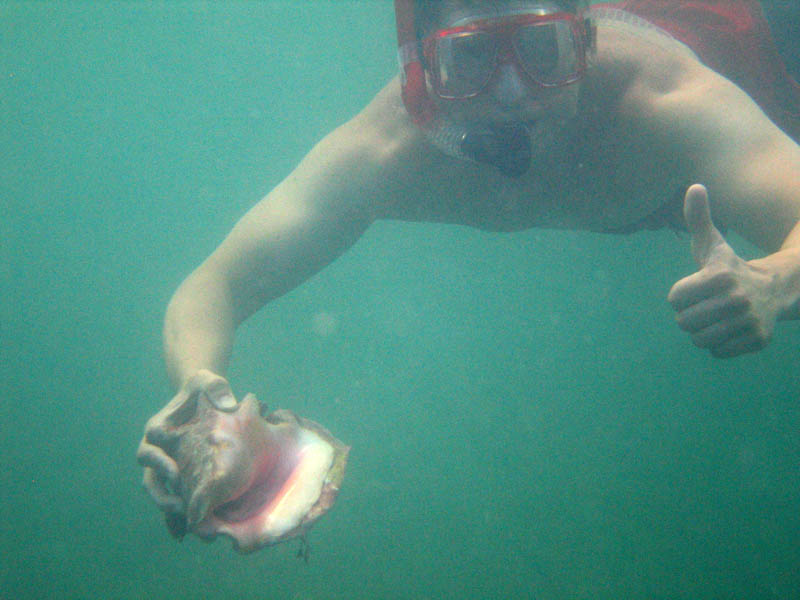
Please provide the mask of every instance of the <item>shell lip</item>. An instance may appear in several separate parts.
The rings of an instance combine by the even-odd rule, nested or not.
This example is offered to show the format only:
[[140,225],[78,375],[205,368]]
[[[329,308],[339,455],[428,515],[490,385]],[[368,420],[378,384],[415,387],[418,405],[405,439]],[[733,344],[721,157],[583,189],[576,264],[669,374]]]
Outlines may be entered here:
[[260,468],[246,488],[237,491],[230,497],[211,509],[211,513],[215,519],[228,523],[246,522],[266,509],[280,491],[281,486],[297,465],[297,460],[287,459],[273,469]]
[[[335,438],[321,425],[285,410],[279,410],[263,417],[269,425],[281,428],[296,429],[300,435],[328,453],[328,458],[315,470],[305,469],[304,447],[295,440],[281,451],[281,458],[277,461],[265,461],[275,466],[260,469],[245,489],[239,490],[210,510],[206,518],[193,528],[193,533],[210,542],[219,535],[230,538],[236,551],[246,553],[305,534],[312,525],[331,508],[339,492],[344,475],[350,448]],[[276,526],[273,521],[284,499],[295,490],[309,490],[313,498],[294,511],[288,525]]]

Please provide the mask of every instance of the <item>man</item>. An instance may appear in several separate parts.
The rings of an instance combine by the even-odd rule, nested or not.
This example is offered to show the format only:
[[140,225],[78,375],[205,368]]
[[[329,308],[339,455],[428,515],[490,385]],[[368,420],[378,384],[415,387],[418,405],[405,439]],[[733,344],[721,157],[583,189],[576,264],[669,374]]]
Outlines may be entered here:
[[[591,9],[583,1],[461,1],[419,2],[396,0],[402,76],[389,83],[359,115],[324,138],[280,185],[247,213],[220,246],[178,289],[167,309],[164,334],[168,372],[178,392],[171,405],[203,393],[222,411],[237,405],[224,376],[237,326],[268,302],[292,289],[347,250],[376,219],[443,222],[504,231],[546,227],[617,233],[667,226],[689,229],[698,271],[674,284],[668,298],[693,342],[721,358],[759,350],[769,342],[777,320],[800,318],[800,149],[742,89],[704,64],[690,47],[629,9],[628,5],[681,6],[684,2],[619,2]],[[138,450],[147,489],[167,515],[181,515],[184,508],[173,487],[178,469],[153,419]],[[711,213],[721,229],[735,231],[767,252],[762,259],[743,261],[711,221]],[[753,2],[729,2],[728,9]]]

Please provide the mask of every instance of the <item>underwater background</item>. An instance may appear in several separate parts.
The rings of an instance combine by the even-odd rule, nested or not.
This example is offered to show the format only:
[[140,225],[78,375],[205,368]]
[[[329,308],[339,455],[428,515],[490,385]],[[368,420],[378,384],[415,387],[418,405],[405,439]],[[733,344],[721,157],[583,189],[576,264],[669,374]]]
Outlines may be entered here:
[[[229,377],[238,396],[251,391],[272,408],[285,407],[321,423],[354,448],[337,506],[310,531],[310,563],[297,559],[295,541],[240,557],[223,538],[209,545],[192,538],[176,544],[143,489],[135,452],[145,421],[171,397],[161,355],[161,325],[166,303],[181,280],[209,254],[245,211],[287,175],[316,141],[359,111],[396,71],[394,14],[390,0],[267,1],[263,2],[0,2],[0,368],[2,451],[0,519],[0,596],[7,598],[266,598],[291,600],[377,598],[800,598],[800,324],[782,323],[765,351],[725,362],[696,349],[677,327],[665,296],[673,282],[693,271],[688,238],[666,230],[623,236],[537,230],[502,235],[453,226],[378,222],[352,250],[307,283],[274,302],[240,328]],[[799,77],[800,6],[788,1],[763,3],[789,70]],[[759,253],[735,236],[732,243],[747,258]]]

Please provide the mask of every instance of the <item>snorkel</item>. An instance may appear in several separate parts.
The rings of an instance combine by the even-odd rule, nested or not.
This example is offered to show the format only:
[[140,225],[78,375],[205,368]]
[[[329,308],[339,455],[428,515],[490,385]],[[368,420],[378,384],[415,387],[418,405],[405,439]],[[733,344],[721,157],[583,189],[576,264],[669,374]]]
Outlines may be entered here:
[[398,56],[400,64],[403,103],[409,115],[431,143],[450,156],[493,166],[506,176],[518,177],[526,173],[530,166],[532,153],[530,132],[526,123],[511,119],[502,121],[474,120],[457,119],[441,110],[432,97],[423,60],[421,44],[417,36],[417,26],[415,10],[415,0],[395,0],[395,7],[398,37]]

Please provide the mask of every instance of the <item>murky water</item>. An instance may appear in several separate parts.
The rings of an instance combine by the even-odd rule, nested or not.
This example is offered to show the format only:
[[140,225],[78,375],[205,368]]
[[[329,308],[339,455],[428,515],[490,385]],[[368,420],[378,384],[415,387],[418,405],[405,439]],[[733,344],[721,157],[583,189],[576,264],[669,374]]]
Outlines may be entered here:
[[[241,557],[225,543],[173,542],[142,489],[134,454],[144,423],[170,396],[161,358],[160,327],[165,304],[181,279],[209,253],[246,209],[281,180],[320,137],[356,113],[396,71],[393,12],[388,0],[317,1],[254,3],[0,3],[0,204],[3,468],[0,472],[0,588],[8,598],[266,598],[298,600],[343,598],[796,598],[800,592],[800,395],[797,323],[782,324],[765,352],[732,361],[716,361],[694,349],[676,327],[665,297],[672,283],[692,270],[688,239],[663,230],[623,237],[535,230],[501,235],[438,225],[378,223],[338,262],[257,315],[240,330],[230,376],[237,393],[252,391],[272,407],[286,407],[321,422],[353,446],[348,476],[336,508],[312,530],[310,563],[295,559],[295,543]],[[782,51],[797,76],[800,8],[788,1],[765,4]],[[737,250],[755,256],[754,249],[734,238]]]

